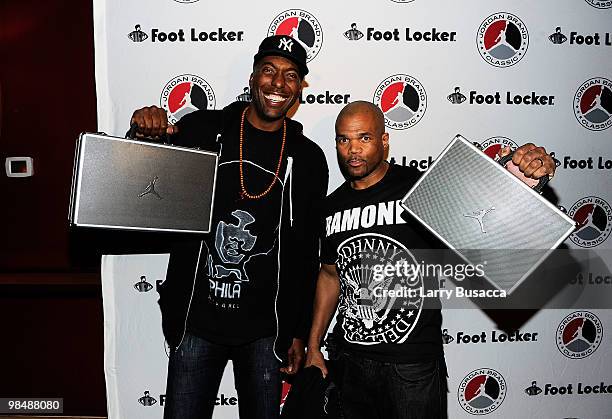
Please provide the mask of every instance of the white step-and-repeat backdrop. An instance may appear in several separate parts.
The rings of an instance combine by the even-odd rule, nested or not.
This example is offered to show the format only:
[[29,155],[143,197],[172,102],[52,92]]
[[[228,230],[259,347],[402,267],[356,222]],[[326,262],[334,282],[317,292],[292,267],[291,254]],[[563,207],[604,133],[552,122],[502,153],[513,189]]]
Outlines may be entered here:
[[[133,110],[152,103],[167,110],[172,122],[197,109],[219,109],[235,100],[249,100],[248,80],[255,51],[265,35],[290,34],[307,48],[310,73],[294,118],[303,123],[306,135],[323,147],[330,166],[330,191],[343,181],[335,161],[333,124],[338,111],[351,100],[371,100],[382,108],[391,138],[390,160],[425,170],[457,132],[482,144],[490,155],[501,146],[534,142],[554,152],[559,164],[553,186],[559,202],[580,227],[565,243],[571,249],[587,249],[602,258],[565,287],[578,286],[606,299],[611,296],[612,192],[609,183],[612,165],[612,0],[476,1],[426,0],[324,1],[211,2],[204,0],[94,0],[96,65],[99,130],[119,137],[125,133]],[[449,413],[451,419],[479,415],[509,418],[612,418],[612,311],[579,298],[570,306],[538,311],[514,333],[506,336],[484,312],[475,308],[445,310],[444,327],[450,378]],[[110,418],[161,418],[164,401],[167,352],[161,332],[156,287],[165,277],[168,255],[105,256],[102,267],[105,323],[105,364]],[[215,418],[237,418],[237,401],[229,366],[219,393]],[[475,392],[484,383],[484,394]]]

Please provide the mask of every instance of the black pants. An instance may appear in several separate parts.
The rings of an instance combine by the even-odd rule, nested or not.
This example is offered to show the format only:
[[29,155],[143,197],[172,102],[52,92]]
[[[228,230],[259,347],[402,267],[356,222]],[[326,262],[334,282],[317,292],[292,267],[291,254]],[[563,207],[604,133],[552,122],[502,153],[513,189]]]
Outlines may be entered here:
[[237,346],[221,345],[212,343],[193,335],[187,334],[178,350],[171,353],[168,370],[167,393],[167,401],[164,411],[164,419],[204,419],[212,417],[221,379],[228,360],[232,360],[235,385],[239,399],[239,410],[240,418],[257,419],[270,419],[279,418],[281,385],[279,368],[281,363],[275,358],[273,350],[274,337],[262,338],[248,344]]
[[343,415],[345,419],[434,419],[447,417],[447,394],[446,365],[443,357],[432,361],[402,364],[382,362],[363,358],[349,354],[342,354],[343,369],[340,392]]

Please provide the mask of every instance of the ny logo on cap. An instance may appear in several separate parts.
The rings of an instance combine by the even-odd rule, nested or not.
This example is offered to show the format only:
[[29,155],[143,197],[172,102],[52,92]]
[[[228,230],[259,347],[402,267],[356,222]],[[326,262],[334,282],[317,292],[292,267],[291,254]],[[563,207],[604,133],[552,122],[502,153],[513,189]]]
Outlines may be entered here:
[[289,52],[292,52],[292,48],[293,42],[291,39],[283,38],[281,38],[278,47],[279,49],[283,49]]

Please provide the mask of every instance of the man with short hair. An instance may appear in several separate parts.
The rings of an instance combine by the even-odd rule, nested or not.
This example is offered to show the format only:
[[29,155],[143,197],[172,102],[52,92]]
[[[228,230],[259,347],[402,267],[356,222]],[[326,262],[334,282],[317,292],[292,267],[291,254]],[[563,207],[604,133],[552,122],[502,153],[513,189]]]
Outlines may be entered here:
[[159,289],[164,334],[171,348],[164,415],[166,419],[211,418],[223,372],[228,360],[232,360],[241,417],[267,419],[279,416],[281,385],[279,368],[290,374],[296,373],[304,358],[304,342],[308,334],[316,273],[319,267],[316,212],[327,191],[328,169],[322,149],[303,135],[301,125],[286,116],[300,95],[304,77],[308,72],[305,49],[291,37],[281,35],[264,38],[255,57],[249,84],[252,99],[250,103],[236,102],[220,111],[199,110],[186,115],[175,125],[169,125],[165,111],[156,107],[143,108],[133,113],[132,122],[137,124],[140,135],[156,138],[168,134],[172,144],[220,151],[220,155],[211,232],[203,237],[176,244],[172,250],[166,279]]
[[[342,360],[343,372],[339,385],[344,416],[350,419],[432,419],[446,416],[446,366],[443,355],[441,306],[438,298],[427,298],[424,303],[419,296],[386,297],[380,290],[402,290],[414,277],[387,277],[376,270],[376,266],[395,266],[404,262],[418,264],[425,249],[437,248],[441,245],[414,219],[405,213],[398,203],[421,175],[416,169],[388,163],[384,160],[389,144],[389,135],[385,132],[383,112],[372,103],[360,101],[347,105],[336,119],[336,148],[339,165],[347,181],[325,199],[322,212],[324,228],[321,250],[321,266],[317,284],[312,325],[308,343],[306,366],[316,366],[327,376],[327,367],[319,347],[337,305],[338,309],[336,325],[331,335]],[[542,148],[527,143],[515,151],[513,160],[525,177],[536,179],[554,172],[555,164]],[[429,277],[423,285],[427,289],[437,288],[437,278]],[[507,155],[511,149],[505,148],[502,155]]]

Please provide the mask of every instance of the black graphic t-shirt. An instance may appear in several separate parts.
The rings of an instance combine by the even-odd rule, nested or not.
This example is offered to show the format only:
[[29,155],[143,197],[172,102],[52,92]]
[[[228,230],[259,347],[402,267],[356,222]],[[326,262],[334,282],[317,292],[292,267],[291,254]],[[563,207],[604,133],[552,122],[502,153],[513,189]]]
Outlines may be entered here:
[[[271,191],[259,199],[241,198],[239,151],[239,126],[235,130],[224,134],[218,173],[211,231],[205,239],[188,321],[188,328],[190,332],[216,343],[229,344],[239,344],[275,334],[276,320],[274,311],[278,277],[278,245],[282,203],[287,159],[284,157],[279,175]],[[243,147],[243,175],[246,191],[251,195],[257,195],[265,191],[275,177],[281,149],[283,129],[273,132],[267,132],[256,129],[245,120],[245,127]]]
[[340,279],[340,296],[337,320],[333,333],[341,348],[364,357],[389,362],[413,362],[438,358],[442,353],[440,301],[436,299],[421,297],[426,293],[419,290],[437,289],[437,279],[398,269],[407,266],[415,266],[422,262],[423,252],[440,245],[424,228],[401,207],[400,201],[421,174],[417,170],[391,164],[384,178],[376,184],[363,190],[353,190],[347,181],[326,198],[323,223],[325,230],[321,254],[322,263],[335,265]]

